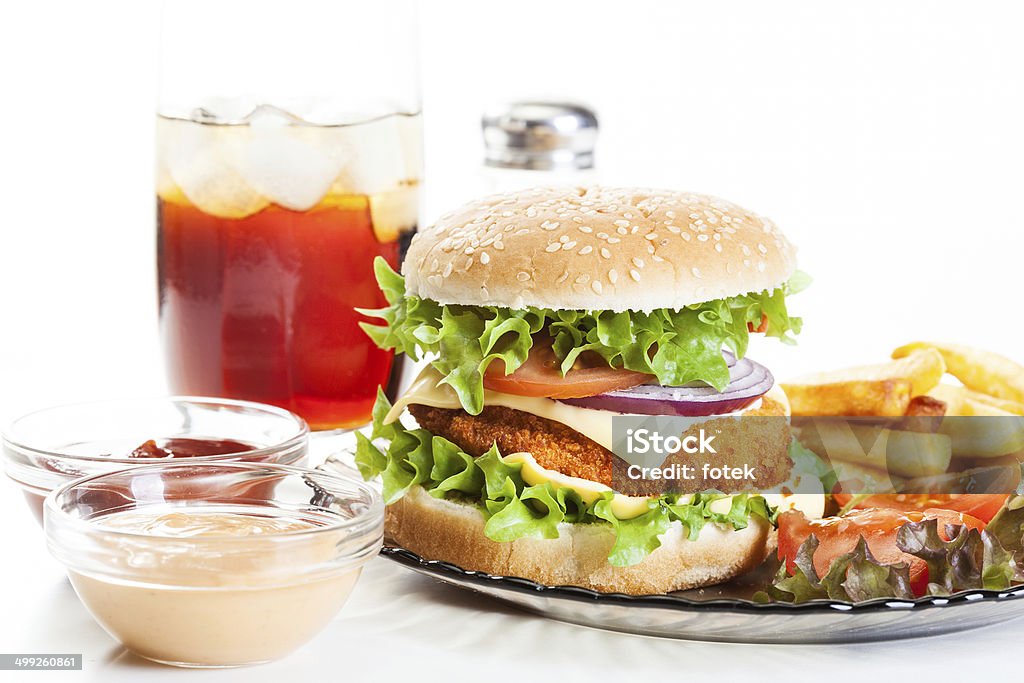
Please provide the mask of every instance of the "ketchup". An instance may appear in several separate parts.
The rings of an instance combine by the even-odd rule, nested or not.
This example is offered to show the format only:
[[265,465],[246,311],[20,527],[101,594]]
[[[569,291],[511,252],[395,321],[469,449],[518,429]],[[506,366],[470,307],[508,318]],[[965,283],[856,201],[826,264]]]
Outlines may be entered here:
[[127,457],[145,459],[185,458],[242,453],[253,450],[254,445],[238,441],[223,439],[206,439],[182,437],[175,437],[161,440],[150,439],[134,449]]

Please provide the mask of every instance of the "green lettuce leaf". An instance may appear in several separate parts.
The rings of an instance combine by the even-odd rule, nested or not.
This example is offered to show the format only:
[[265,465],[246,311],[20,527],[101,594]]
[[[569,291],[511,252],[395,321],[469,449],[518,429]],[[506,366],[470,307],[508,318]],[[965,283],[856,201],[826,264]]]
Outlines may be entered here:
[[413,486],[420,485],[433,497],[454,499],[477,506],[486,519],[483,533],[494,541],[505,542],[523,538],[557,538],[562,522],[608,525],[616,537],[608,558],[612,565],[627,566],[640,562],[660,545],[659,538],[675,520],[686,526],[690,538],[695,540],[706,523],[717,523],[741,529],[747,526],[752,514],[773,522],[775,512],[760,495],[734,495],[729,511],[723,513],[712,511],[711,504],[725,496],[716,492],[684,497],[672,494],[649,500],[647,513],[628,519],[619,519],[612,509],[610,492],[587,504],[574,489],[555,488],[551,483],[528,485],[521,476],[522,464],[504,461],[496,446],[477,458],[462,451],[452,442],[421,429],[408,429],[399,422],[382,424],[391,407],[381,392],[373,412],[374,420],[370,437],[357,432],[356,464],[364,479],[381,477],[385,504],[395,503]]
[[763,317],[768,320],[767,335],[791,344],[801,328],[801,319],[788,314],[785,298],[807,284],[802,273],[780,288],[696,304],[676,310],[658,309],[648,312],[579,311],[528,308],[523,311],[491,306],[446,305],[406,294],[403,277],[392,270],[382,257],[375,261],[375,273],[389,306],[375,310],[359,309],[361,314],[381,320],[377,323],[364,322],[359,325],[378,346],[404,353],[417,360],[430,353],[432,364],[457,393],[464,409],[471,414],[479,414],[483,407],[483,374],[493,361],[502,361],[506,375],[513,372],[526,360],[535,334],[545,329],[554,340],[553,348],[565,375],[583,352],[594,352],[611,366],[652,374],[665,386],[675,386],[701,381],[722,391],[729,382],[729,372],[721,349],[728,348],[741,358],[746,352],[749,340],[748,323],[758,327]]

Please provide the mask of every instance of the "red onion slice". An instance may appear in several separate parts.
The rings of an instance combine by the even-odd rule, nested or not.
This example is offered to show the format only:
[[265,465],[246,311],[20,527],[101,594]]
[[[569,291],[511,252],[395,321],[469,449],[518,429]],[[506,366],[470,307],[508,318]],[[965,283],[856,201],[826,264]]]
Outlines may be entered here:
[[737,360],[730,353],[724,352],[729,363],[730,382],[722,393],[709,385],[668,387],[652,384],[647,384],[585,398],[559,399],[564,403],[580,407],[623,413],[693,417],[706,416],[730,413],[748,406],[766,393],[774,384],[774,377],[765,367],[747,358]]

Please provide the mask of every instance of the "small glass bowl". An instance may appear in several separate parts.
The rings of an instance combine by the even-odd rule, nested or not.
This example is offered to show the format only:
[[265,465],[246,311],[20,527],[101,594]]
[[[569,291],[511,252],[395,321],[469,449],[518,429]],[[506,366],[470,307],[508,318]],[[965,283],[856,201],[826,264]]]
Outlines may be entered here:
[[119,457],[111,454],[127,454],[148,440],[178,438],[233,440],[254,445],[251,449],[236,453],[188,458],[191,463],[232,461],[253,461],[284,464],[303,464],[308,444],[308,428],[303,420],[287,410],[253,402],[199,397],[169,397],[164,398],[110,400],[64,405],[30,413],[12,422],[2,437],[5,473],[20,486],[37,520],[42,521],[43,500],[50,491],[81,477],[152,463],[153,459]]
[[50,552],[65,565],[76,593],[96,620],[128,649],[152,661],[185,667],[227,667],[263,663],[280,658],[307,642],[335,616],[347,599],[365,563],[377,555],[382,544],[384,508],[380,494],[359,479],[305,468],[259,463],[194,463],[179,461],[136,467],[77,480],[53,492],[45,502],[44,527]]

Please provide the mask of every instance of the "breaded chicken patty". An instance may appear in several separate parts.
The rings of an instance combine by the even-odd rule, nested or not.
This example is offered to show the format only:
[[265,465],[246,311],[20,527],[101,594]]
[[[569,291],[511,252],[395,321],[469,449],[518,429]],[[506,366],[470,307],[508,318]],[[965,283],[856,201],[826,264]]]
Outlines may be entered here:
[[[503,406],[486,406],[478,416],[473,416],[460,409],[445,409],[413,404],[408,408],[421,427],[456,444],[467,453],[476,457],[482,455],[496,443],[501,453],[529,452],[542,467],[570,476],[595,481],[624,493],[636,495],[652,495],[652,485],[664,491],[662,482],[633,482],[625,474],[628,464],[609,450],[564,424]],[[726,493],[759,488],[766,489],[788,479],[791,463],[787,454],[790,437],[788,426],[783,419],[758,422],[711,418],[701,425],[706,429],[722,429],[718,443],[728,444],[739,428],[748,431],[730,442],[743,444],[743,448],[725,447],[714,457],[714,464],[734,467],[749,463],[756,465],[757,475],[755,482],[746,481],[709,483],[700,478],[686,482],[677,490],[688,493],[715,488]],[[783,416],[782,406],[766,398],[758,409],[750,411],[748,415]],[[708,456],[680,453],[666,458],[666,463],[697,464],[697,470]]]

